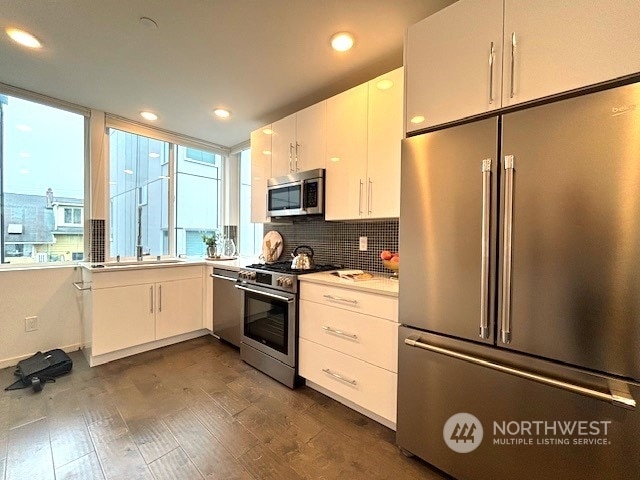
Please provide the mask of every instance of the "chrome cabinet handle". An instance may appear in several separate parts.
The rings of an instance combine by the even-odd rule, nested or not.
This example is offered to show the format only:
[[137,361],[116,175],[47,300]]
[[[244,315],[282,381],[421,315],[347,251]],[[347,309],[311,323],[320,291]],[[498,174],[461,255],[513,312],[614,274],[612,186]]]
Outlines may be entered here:
[[513,194],[514,172],[514,155],[509,155],[504,157],[505,179],[505,190],[504,232],[503,261],[502,291],[501,334],[501,342],[507,344],[511,342],[511,314],[510,310],[511,296],[512,245],[513,213]]
[[611,403],[616,406],[633,410],[636,406],[636,402],[630,393],[626,392],[619,388],[614,391],[610,382],[609,387],[610,393],[605,393],[597,390],[536,373],[504,365],[488,360],[452,350],[421,342],[419,335],[414,334],[405,339],[404,342],[407,346],[415,347],[447,356],[512,375],[534,381],[543,384]]
[[331,333],[337,335],[347,337],[351,339],[357,340],[358,336],[355,334],[348,333],[340,330],[335,329],[329,326],[322,326],[322,329],[326,331],[327,333]]
[[370,178],[368,181],[368,191],[367,198],[368,214],[370,215],[372,212],[372,182]]
[[331,295],[323,295],[323,297],[328,299],[336,301],[340,301],[354,304],[355,305],[359,304],[357,300],[342,298],[344,297],[339,297]]
[[236,283],[237,279],[232,277],[228,277],[216,274],[210,274],[209,277],[219,279],[229,281]]
[[290,143],[289,154],[289,171],[290,173],[293,171],[292,166],[293,146],[293,145],[294,144]]
[[162,312],[162,287],[163,286],[159,285],[159,293],[158,297],[159,301],[159,312]]
[[290,298],[261,291],[244,287],[239,285],[235,285],[235,288],[245,291],[257,294],[262,295],[284,301],[288,303],[292,303],[296,300],[294,298]]
[[153,292],[154,288],[152,285],[150,288],[150,313],[154,313],[154,297]]
[[295,170],[296,172],[299,171],[298,164],[298,150],[299,146],[300,146],[298,142],[296,142],[295,149]]
[[73,285],[77,290],[82,291],[90,290],[92,289],[90,283],[91,282],[86,282],[89,283],[89,286],[87,287],[84,286],[85,282],[72,282]]
[[515,75],[514,71],[515,67],[515,60],[517,43],[516,36],[515,32],[512,32],[511,43],[511,53],[510,76],[511,83],[510,88],[510,98],[513,98],[515,95]]
[[489,81],[489,104],[492,104],[494,99],[493,96],[493,86],[494,64],[494,42],[491,42],[490,46],[489,61],[489,68],[490,72]]
[[491,159],[486,159],[482,161],[482,192],[483,196],[482,205],[482,246],[481,250],[482,254],[481,273],[481,304],[479,336],[484,339],[489,339],[489,334],[488,321],[489,313],[488,309],[489,289],[490,233],[490,217],[491,195]]
[[352,379],[349,379],[337,373],[333,372],[329,369],[327,368],[323,368],[322,371],[335,378],[346,383],[353,385],[357,385],[357,381]]
[[362,215],[363,211],[362,210],[362,196],[363,182],[360,178],[359,185],[359,202],[358,200],[359,208],[359,215]]

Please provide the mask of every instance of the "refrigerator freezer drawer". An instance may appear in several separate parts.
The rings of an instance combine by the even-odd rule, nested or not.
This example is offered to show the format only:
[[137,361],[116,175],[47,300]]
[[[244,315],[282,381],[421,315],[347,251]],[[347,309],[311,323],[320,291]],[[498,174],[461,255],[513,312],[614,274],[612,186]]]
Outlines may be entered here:
[[396,420],[396,412],[397,374],[307,340],[301,338],[299,342],[299,374],[304,378],[388,420],[393,424]]
[[[478,346],[469,347],[464,342],[442,339],[401,326],[399,334],[399,359],[397,444],[458,479],[535,479],[640,478],[640,458],[637,454],[640,444],[637,434],[640,428],[640,413],[638,408],[624,408],[595,398],[531,380],[495,369],[493,365],[510,367],[522,363],[516,354]],[[421,337],[420,343],[432,344],[468,355],[488,359],[491,365],[485,366],[446,354],[404,344],[413,334]],[[463,434],[472,431],[472,422],[460,422],[459,429],[455,432],[456,421],[444,428],[448,420],[458,413],[472,414],[478,421],[472,436]],[[640,387],[636,384],[624,384],[629,390],[629,397],[640,398]],[[474,443],[474,448],[466,453],[460,453],[448,446],[447,440],[453,447]],[[482,439],[477,435],[482,429]],[[586,385],[591,390],[595,385]]]

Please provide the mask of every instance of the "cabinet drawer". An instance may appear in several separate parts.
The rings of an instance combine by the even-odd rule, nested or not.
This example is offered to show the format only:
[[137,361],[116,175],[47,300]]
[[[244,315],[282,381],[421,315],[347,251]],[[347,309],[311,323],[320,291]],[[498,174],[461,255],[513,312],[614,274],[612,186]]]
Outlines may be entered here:
[[396,322],[398,321],[398,299],[395,297],[374,294],[346,288],[334,287],[325,285],[311,284],[307,282],[301,282],[300,287],[300,299],[306,300],[372,316],[383,318]]
[[388,370],[397,373],[397,344],[398,324],[390,321],[304,300],[300,300],[300,323],[299,336]]
[[397,381],[397,374],[388,371],[310,341],[301,338],[299,342],[299,372],[301,376],[382,417],[394,423],[396,422]]

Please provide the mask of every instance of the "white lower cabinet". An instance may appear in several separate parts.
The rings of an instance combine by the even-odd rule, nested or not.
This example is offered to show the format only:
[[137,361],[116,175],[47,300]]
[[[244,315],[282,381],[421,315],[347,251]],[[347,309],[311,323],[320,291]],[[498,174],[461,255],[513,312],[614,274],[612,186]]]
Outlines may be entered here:
[[[83,299],[91,304],[85,306],[86,315],[90,317],[85,319],[85,342],[90,349],[91,357],[95,357],[197,331],[203,328],[203,266],[183,266],[168,268],[154,268],[125,271],[92,272],[87,279],[91,284],[91,293]],[[92,365],[98,363],[91,361]]]
[[323,392],[375,419],[394,428],[396,422],[397,394],[397,350],[398,334],[397,311],[398,301],[396,297],[301,281],[301,294],[299,324],[299,375],[322,388]]

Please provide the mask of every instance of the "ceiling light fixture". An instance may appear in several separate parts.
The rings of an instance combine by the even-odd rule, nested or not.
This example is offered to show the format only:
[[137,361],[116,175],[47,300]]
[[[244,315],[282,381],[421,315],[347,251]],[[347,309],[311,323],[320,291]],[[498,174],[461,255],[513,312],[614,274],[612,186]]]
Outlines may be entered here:
[[341,32],[334,34],[331,38],[331,45],[334,50],[341,52],[347,51],[351,49],[354,44],[354,40],[353,36],[349,33],[345,32]]
[[268,128],[266,128],[261,131],[266,135],[272,135],[274,133],[272,129]]
[[216,108],[213,113],[217,116],[221,118],[228,118],[230,115],[231,114],[229,110],[222,108]]
[[425,121],[425,117],[421,115],[417,115],[413,117],[410,120],[411,123],[417,124],[421,123]]
[[15,28],[7,28],[6,31],[7,35],[16,42],[20,44],[29,48],[37,49],[42,47],[41,43],[36,37],[29,33]]
[[158,119],[157,115],[151,112],[147,111],[144,111],[140,112],[140,115],[147,120],[152,121],[154,121]]
[[394,86],[394,82],[388,79],[384,79],[382,80],[381,80],[376,83],[376,87],[381,90],[387,90]]
[[273,153],[269,150],[264,150],[262,153],[265,155],[270,155]]

